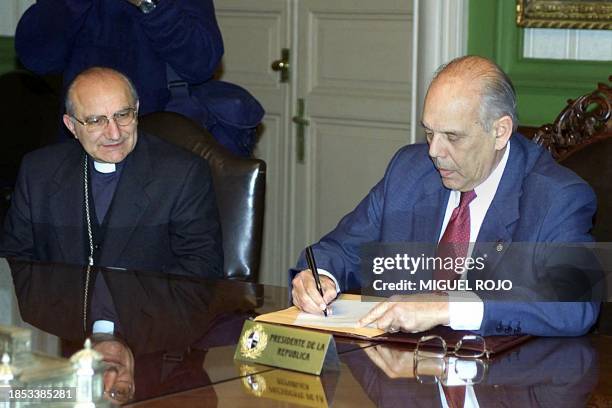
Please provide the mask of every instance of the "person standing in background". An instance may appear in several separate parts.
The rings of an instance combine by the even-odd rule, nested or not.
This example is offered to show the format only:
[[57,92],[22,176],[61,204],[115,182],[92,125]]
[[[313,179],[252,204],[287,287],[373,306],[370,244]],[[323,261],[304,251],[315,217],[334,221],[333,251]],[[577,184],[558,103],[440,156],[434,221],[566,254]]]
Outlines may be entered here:
[[[169,110],[183,114],[204,126],[228,149],[240,155],[250,155],[251,146],[243,149],[244,141],[231,140],[248,136],[238,133],[223,133],[213,128],[212,120],[217,118],[219,109],[235,118],[237,122],[252,124],[253,131],[263,115],[263,109],[248,92],[239,87],[223,83],[237,92],[218,92],[219,81],[210,81],[224,53],[222,37],[216,19],[212,0],[39,0],[23,14],[16,31],[15,46],[18,57],[24,66],[38,75],[63,73],[64,92],[79,72],[94,66],[113,68],[132,79],[140,97],[140,114]],[[233,104],[220,99],[227,97],[233,97]],[[191,93],[184,97],[180,90],[187,90]],[[198,93],[191,92],[192,87],[198,87]]]

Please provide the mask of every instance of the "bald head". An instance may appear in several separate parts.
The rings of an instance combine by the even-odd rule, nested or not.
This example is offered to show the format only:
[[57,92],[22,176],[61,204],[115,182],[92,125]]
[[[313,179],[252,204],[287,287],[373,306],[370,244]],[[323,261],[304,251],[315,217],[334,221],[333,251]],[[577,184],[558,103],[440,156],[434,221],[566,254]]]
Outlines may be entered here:
[[428,90],[423,109],[422,123],[429,146],[429,153],[445,187],[452,190],[464,192],[472,190],[484,182],[491,174],[503,157],[508,142],[515,126],[514,93],[510,82],[500,69],[492,62],[480,57],[463,57],[452,61],[438,70]]
[[132,82],[126,76],[119,72],[110,68],[102,67],[94,67],[87,69],[75,77],[68,87],[66,96],[65,107],[67,114],[71,116],[75,114],[75,99],[78,98],[78,90],[84,87],[88,87],[92,84],[100,85],[119,82],[127,89],[131,96],[132,101],[132,105],[136,105],[138,101],[138,96],[135,88]]
[[518,125],[518,119],[516,111],[516,94],[513,86],[509,78],[497,64],[485,58],[477,56],[466,56],[457,58],[442,66],[437,70],[429,88],[440,82],[452,82],[461,87],[464,91],[480,95],[479,114],[481,125],[486,132],[490,131],[494,121],[504,116],[509,116],[512,120],[514,131]]
[[139,106],[137,96],[133,86],[127,77],[118,72],[108,68],[95,67],[87,70],[78,75],[72,82],[68,88],[66,102],[66,113],[63,117],[63,122],[93,160],[104,163],[118,163],[124,160],[133,150],[137,141],[137,115]]

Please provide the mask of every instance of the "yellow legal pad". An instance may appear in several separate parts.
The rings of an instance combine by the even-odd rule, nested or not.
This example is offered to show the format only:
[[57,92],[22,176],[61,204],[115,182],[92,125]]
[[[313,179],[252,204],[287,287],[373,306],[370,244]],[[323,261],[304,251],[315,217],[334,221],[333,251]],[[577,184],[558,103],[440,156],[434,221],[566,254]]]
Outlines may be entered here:
[[[254,319],[257,321],[309,328],[335,333],[344,333],[348,335],[370,338],[384,334],[384,331],[376,328],[362,327],[364,328],[352,327],[322,326],[314,324],[310,324],[302,322],[296,322],[301,311],[297,307],[293,306],[286,309],[261,315]],[[346,301],[361,302],[362,298],[360,295],[346,294],[342,294],[337,298]]]

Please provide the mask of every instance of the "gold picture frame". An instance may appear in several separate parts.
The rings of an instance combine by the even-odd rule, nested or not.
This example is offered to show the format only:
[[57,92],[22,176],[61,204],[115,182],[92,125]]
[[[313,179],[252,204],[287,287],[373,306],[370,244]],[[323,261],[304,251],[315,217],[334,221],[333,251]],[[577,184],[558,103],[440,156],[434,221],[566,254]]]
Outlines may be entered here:
[[522,27],[539,28],[561,28],[584,29],[612,29],[612,0],[516,0],[517,18],[517,25]]

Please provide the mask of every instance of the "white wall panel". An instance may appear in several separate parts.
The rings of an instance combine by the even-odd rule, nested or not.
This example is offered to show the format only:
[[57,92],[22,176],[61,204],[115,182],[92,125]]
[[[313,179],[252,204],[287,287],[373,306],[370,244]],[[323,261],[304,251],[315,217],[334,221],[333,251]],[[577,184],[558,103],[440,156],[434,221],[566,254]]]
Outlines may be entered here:
[[560,29],[543,29],[529,28],[525,30],[523,56],[527,58],[559,59],[568,60],[582,60],[605,61],[612,60],[612,30],[582,30]]
[[34,0],[0,0],[0,36],[14,36],[17,23],[25,10],[36,1]]
[[399,125],[385,123],[349,121],[321,118],[312,118],[311,134],[314,138],[311,153],[317,165],[311,168],[312,190],[317,190],[314,211],[316,222],[314,236],[319,237],[333,229],[343,216],[355,208],[373,186],[381,179],[390,160],[398,149],[407,143],[407,137],[409,133],[409,124]]

